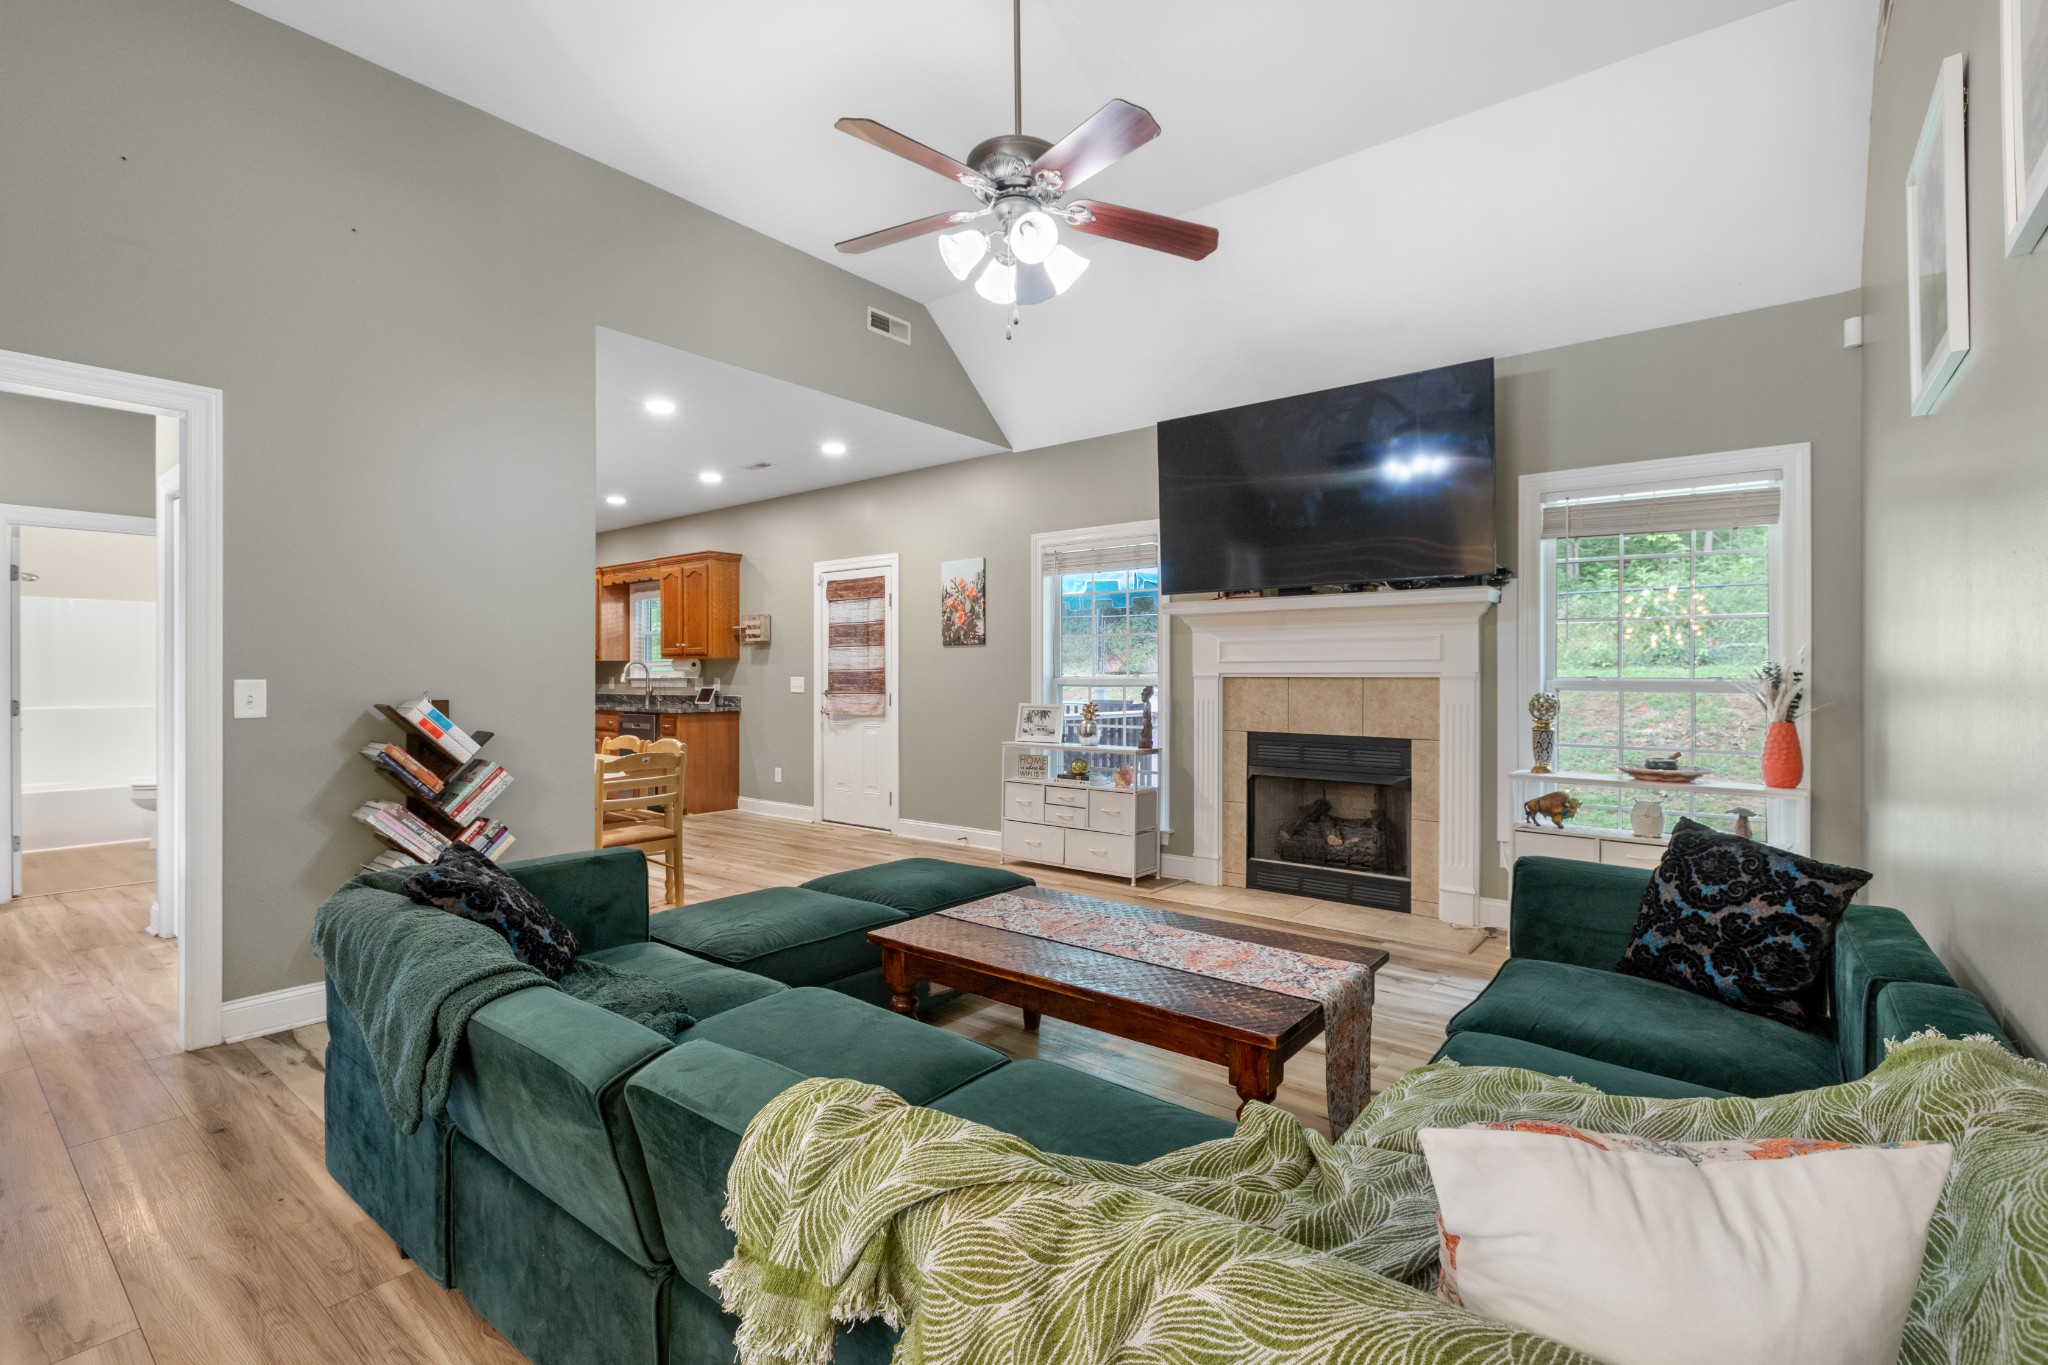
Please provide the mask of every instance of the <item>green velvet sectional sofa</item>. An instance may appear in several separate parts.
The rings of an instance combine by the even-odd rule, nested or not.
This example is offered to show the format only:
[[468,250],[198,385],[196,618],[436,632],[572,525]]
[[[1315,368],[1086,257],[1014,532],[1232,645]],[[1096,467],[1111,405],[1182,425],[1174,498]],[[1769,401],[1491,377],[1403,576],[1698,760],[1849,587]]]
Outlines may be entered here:
[[1529,1069],[1577,1080],[1611,1094],[1663,1097],[1784,1094],[1861,1078],[1883,1061],[1884,1042],[1932,1027],[1951,1037],[1986,1033],[2011,1046],[1980,1001],[1956,983],[1901,911],[1853,904],[1838,929],[1831,965],[1827,1017],[1815,1031],[1796,1029],[1674,987],[1621,974],[1615,968],[1626,952],[1650,871],[1548,858],[1523,858],[1514,869],[1508,961],[1483,993],[1449,1022],[1447,1041],[1432,1060]]
[[[1233,1125],[1051,1063],[1017,1059],[887,1011],[868,930],[1029,882],[999,869],[913,859],[648,916],[642,855],[614,849],[507,865],[575,934],[586,956],[671,980],[689,1002],[698,1022],[670,1038],[556,990],[525,989],[483,1006],[470,1025],[446,1112],[401,1137],[385,1114],[360,1029],[329,984],[326,1101],[327,1166],[339,1183],[429,1276],[456,1289],[522,1352],[541,1365],[704,1365],[731,1360],[733,1328],[708,1280],[733,1247],[721,1220],[727,1171],[749,1120],[774,1096],[807,1076],[835,1074],[885,1086],[907,1099],[1018,1135],[1047,1151],[1133,1163],[1233,1132]],[[1998,1032],[1982,1005],[1957,987],[1897,911],[1853,908],[1834,957],[1833,1014],[1825,1031],[1807,1035],[1671,988],[1615,974],[1646,880],[1641,871],[1531,858],[1516,869],[1511,958],[1489,989],[1455,1019],[1440,1057],[1566,1075],[1613,1093],[1668,1096],[1789,1091],[1865,1073],[1882,1055],[1882,1040],[1933,1026],[1951,1035]],[[895,1334],[877,1321],[841,1338],[841,1365],[883,1365]],[[399,874],[377,874],[362,881],[401,900]]]
[[[732,1252],[721,1218],[727,1169],[749,1120],[776,1094],[809,1075],[841,1075],[885,1086],[911,1100],[1014,1133],[1049,1151],[1134,1163],[1234,1131],[1232,1124],[1051,1063],[1017,1059],[888,1011],[867,930],[1030,882],[1001,870],[918,858],[648,916],[644,859],[630,848],[510,863],[506,867],[574,931],[584,956],[672,981],[698,1020],[673,1038],[554,990],[526,989],[491,1002],[471,1021],[446,1112],[402,1137],[385,1114],[360,1028],[329,983],[326,1100],[327,1169],[426,1274],[455,1288],[522,1352],[541,1365],[693,1365],[731,1360],[734,1321],[722,1314],[708,1277]],[[847,1365],[886,1362],[895,1334],[876,1322],[846,1336],[838,1356]],[[377,874],[362,881],[402,901],[401,875]]]

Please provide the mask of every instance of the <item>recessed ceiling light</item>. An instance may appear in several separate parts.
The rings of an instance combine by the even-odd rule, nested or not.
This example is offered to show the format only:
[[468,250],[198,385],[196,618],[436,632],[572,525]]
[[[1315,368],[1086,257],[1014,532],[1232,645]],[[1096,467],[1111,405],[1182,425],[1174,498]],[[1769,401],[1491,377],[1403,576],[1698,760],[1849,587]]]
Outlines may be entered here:
[[722,481],[722,476],[719,472],[712,470],[705,470],[698,475],[700,482],[707,484],[716,484]]
[[848,447],[843,442],[832,441],[821,444],[820,449],[823,454],[829,456],[841,456],[847,453]]
[[622,495],[615,494],[606,496],[605,501],[608,505],[615,506],[624,506],[627,502],[627,498]]
[[651,414],[659,416],[666,416],[673,415],[677,410],[677,405],[673,400],[665,398],[650,398],[644,402],[645,410]]

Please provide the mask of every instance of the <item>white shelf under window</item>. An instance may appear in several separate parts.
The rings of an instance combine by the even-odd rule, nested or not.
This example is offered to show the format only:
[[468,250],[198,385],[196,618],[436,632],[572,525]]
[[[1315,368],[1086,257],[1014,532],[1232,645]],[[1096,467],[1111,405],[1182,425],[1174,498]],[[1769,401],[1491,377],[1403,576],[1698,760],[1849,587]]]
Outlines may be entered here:
[[1666,796],[1688,793],[1717,795],[1758,797],[1770,800],[1807,801],[1811,794],[1806,787],[1776,788],[1706,776],[1687,783],[1671,783],[1640,780],[1618,774],[1610,775],[1562,770],[1543,773],[1522,769],[1509,774],[1510,780],[1565,786],[1595,786],[1622,790],[1657,793]]

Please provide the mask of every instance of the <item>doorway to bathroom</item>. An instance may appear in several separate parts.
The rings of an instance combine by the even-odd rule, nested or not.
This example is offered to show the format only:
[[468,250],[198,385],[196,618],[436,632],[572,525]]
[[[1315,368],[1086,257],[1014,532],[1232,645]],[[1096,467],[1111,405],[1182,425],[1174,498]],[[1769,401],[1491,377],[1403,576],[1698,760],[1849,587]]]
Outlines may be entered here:
[[155,519],[111,514],[16,508],[7,514],[5,556],[9,565],[8,642],[9,743],[6,799],[13,893],[26,899],[129,887],[152,904],[148,929],[162,938],[173,934],[153,896],[159,847],[157,773],[159,763],[158,562]]
[[[13,940],[81,954],[79,980],[99,996],[110,1047],[121,1029],[144,1057],[219,1044],[230,1026],[222,997],[222,814],[223,398],[218,389],[0,349],[0,407],[17,410],[0,431],[0,549],[11,569],[0,590],[0,676],[12,703],[0,721],[0,923]],[[81,602],[137,600],[123,591],[100,597],[62,563],[63,541],[38,542],[40,529],[138,537],[154,567],[145,671],[133,658],[140,607],[90,607]],[[14,839],[66,821],[113,818],[112,796],[124,801],[144,830],[143,839],[20,851],[41,872],[84,889],[23,897]],[[78,431],[81,411],[132,425],[141,445],[123,435],[111,463],[93,464],[96,442],[65,443],[58,428]],[[119,640],[63,629],[66,615],[125,625]],[[140,750],[115,738],[123,725],[150,734],[153,761],[136,765]],[[58,640],[65,656],[40,673],[38,638]],[[17,571],[24,557],[32,576],[25,605]],[[147,811],[149,777],[156,778],[156,810]],[[37,604],[45,592],[64,606]],[[158,846],[147,847],[152,817]]]

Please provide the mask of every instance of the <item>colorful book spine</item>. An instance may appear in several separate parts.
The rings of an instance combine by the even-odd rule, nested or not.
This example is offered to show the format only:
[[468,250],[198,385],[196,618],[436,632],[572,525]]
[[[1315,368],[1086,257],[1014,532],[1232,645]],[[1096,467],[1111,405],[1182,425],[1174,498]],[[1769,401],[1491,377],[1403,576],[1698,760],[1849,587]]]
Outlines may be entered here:
[[361,751],[374,765],[391,776],[408,790],[429,799],[439,796],[442,786],[440,779],[397,746],[371,744]]
[[432,861],[446,845],[446,841],[398,804],[373,800],[354,811],[354,817],[406,853],[423,862]]
[[414,701],[400,704],[394,708],[416,728],[452,758],[463,761],[473,758],[480,747],[424,695]]
[[458,820],[470,819],[482,814],[512,782],[511,773],[501,767],[497,767],[490,777],[454,806],[445,811],[451,818]]
[[445,811],[458,803],[476,789],[499,765],[488,760],[471,759],[446,780],[438,802]]

